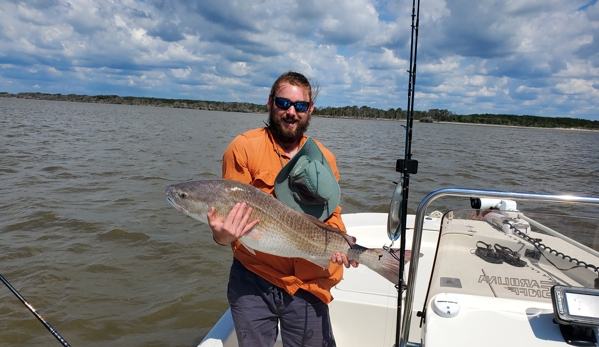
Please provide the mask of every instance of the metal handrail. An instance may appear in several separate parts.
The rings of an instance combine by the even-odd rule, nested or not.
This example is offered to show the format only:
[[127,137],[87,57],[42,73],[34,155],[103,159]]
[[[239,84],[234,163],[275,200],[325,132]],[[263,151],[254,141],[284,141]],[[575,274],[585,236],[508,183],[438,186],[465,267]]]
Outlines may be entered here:
[[599,205],[599,197],[585,197],[569,195],[559,195],[528,193],[509,192],[505,191],[462,188],[444,188],[429,193],[421,202],[417,210],[416,215],[413,235],[412,252],[407,283],[409,283],[406,293],[404,310],[401,327],[401,337],[399,345],[402,347],[407,347],[410,329],[414,292],[416,279],[419,257],[421,245],[424,220],[426,216],[426,210],[433,201],[439,198],[448,196],[459,197],[492,198],[502,198],[529,201],[559,202],[568,203],[575,203],[594,204]]

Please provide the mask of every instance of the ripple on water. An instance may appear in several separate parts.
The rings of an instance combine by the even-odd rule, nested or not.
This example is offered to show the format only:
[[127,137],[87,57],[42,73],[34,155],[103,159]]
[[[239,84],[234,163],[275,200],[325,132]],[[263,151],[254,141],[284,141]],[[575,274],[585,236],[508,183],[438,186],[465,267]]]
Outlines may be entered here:
[[39,170],[46,172],[47,172],[66,171],[67,169],[61,166],[49,166],[41,169]]
[[127,231],[122,229],[116,228],[104,233],[98,234],[98,239],[101,241],[120,241],[124,240],[129,241],[134,243],[139,242],[148,241],[151,237],[141,232],[135,232]]
[[104,273],[106,274],[122,272],[120,268],[104,264],[93,264],[85,267],[84,270],[91,273]]
[[38,246],[25,246],[17,247],[19,246],[14,246],[3,250],[3,254],[0,258],[4,260],[16,259],[29,258],[39,254],[43,253],[44,249]]
[[4,226],[4,231],[8,232],[15,231],[32,229],[36,229],[45,227],[49,224],[55,223],[59,219],[55,213],[48,211],[37,211],[32,214],[24,221],[11,224]]

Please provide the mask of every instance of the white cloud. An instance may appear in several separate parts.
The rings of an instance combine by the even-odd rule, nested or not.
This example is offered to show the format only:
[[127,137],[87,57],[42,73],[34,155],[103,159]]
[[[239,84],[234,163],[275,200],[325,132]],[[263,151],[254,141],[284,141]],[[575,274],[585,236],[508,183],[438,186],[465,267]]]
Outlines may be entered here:
[[174,77],[181,79],[181,78],[185,78],[189,77],[190,73],[192,72],[192,68],[188,66],[186,69],[171,69],[171,71]]
[[587,95],[597,97],[599,97],[599,91],[594,86],[595,82],[582,79],[570,79],[562,83],[556,85],[555,89],[564,94],[583,95]]
[[[361,0],[269,0],[141,1],[129,0],[98,2],[89,0],[19,1],[0,0],[0,91],[17,92],[35,90],[52,93],[112,94],[264,103],[270,84],[283,71],[294,69],[304,72],[317,81],[322,89],[318,106],[366,105],[383,109],[405,107],[411,16],[411,5],[399,1]],[[597,119],[599,67],[599,4],[583,0],[562,1],[558,0],[432,0],[421,4],[416,97],[416,109],[445,108],[458,114],[491,113],[534,114],[549,116],[572,116]]]

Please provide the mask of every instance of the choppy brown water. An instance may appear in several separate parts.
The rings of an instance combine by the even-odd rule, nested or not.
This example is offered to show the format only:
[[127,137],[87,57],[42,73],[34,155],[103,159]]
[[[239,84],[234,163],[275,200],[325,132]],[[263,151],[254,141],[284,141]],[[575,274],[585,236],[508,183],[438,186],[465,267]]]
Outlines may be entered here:
[[[267,116],[159,108],[57,102],[0,98],[0,272],[50,323],[73,346],[195,346],[226,309],[226,281],[231,258],[230,250],[214,245],[206,227],[173,209],[165,200],[164,187],[171,183],[194,179],[219,177],[222,152],[235,135],[248,129],[262,126]],[[419,172],[411,177],[410,210],[415,210],[420,200],[432,190],[452,186],[534,192],[599,195],[599,133],[592,132],[415,123],[413,157],[420,161]],[[310,133],[336,153],[341,177],[343,212],[386,212],[397,175],[394,170],[396,159],[403,156],[404,131],[400,122],[313,118]],[[4,286],[0,284],[0,346],[59,345],[57,341]],[[469,208],[469,201],[442,200],[435,208]]]

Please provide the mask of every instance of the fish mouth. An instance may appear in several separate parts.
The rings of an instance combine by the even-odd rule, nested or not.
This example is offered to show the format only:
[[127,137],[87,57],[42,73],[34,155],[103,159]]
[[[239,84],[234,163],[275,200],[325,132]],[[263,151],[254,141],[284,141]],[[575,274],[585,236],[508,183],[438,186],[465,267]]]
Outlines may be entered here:
[[190,215],[189,211],[179,204],[177,204],[175,200],[178,195],[178,190],[173,186],[175,185],[170,185],[165,188],[166,196],[167,194],[167,198],[166,200],[174,207],[181,212],[185,214]]
[[188,214],[188,211],[181,206],[177,204],[172,200],[170,196],[169,197],[168,195],[166,200],[174,207],[178,210],[183,213]]

